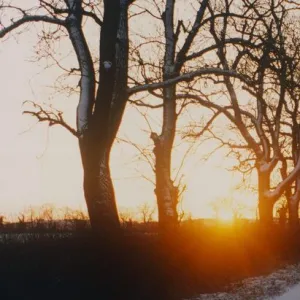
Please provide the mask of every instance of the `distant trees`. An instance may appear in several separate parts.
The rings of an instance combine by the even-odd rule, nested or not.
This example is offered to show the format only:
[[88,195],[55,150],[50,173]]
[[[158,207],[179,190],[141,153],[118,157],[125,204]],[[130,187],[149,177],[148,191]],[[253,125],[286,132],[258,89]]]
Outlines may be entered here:
[[222,197],[223,198],[218,198],[209,203],[214,213],[216,220],[225,220],[232,221],[236,222],[246,217],[244,215],[248,207],[240,199],[238,200],[234,200],[233,198],[229,197],[228,198]]
[[140,216],[143,223],[145,224],[153,221],[153,217],[155,212],[155,207],[151,207],[149,204],[149,203],[146,202],[144,203],[138,207],[138,212]]
[[90,229],[90,225],[88,216],[86,212],[80,209],[73,209],[68,207],[58,208],[50,204],[45,204],[41,206],[31,206],[21,211],[15,216],[5,217],[0,215],[0,228],[5,232],[12,233],[17,231],[21,232],[36,233],[51,233],[75,231],[78,232],[85,230]]

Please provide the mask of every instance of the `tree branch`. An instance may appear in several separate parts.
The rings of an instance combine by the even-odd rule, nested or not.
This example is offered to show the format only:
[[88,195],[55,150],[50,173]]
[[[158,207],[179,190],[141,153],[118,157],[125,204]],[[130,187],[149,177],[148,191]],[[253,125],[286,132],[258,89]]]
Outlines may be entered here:
[[7,34],[21,26],[26,23],[35,22],[44,22],[58,25],[62,26],[66,26],[66,24],[65,20],[62,20],[60,19],[47,16],[41,16],[43,15],[38,16],[38,15],[33,16],[29,15],[25,15],[25,16],[18,20],[13,22],[12,24],[0,30],[0,38],[2,38]]
[[76,130],[66,123],[63,117],[63,113],[62,112],[57,110],[55,111],[48,111],[46,110],[40,105],[31,101],[26,101],[22,104],[29,103],[34,106],[33,107],[37,109],[37,111],[26,111],[28,110],[23,111],[23,114],[28,114],[37,118],[39,122],[48,122],[50,126],[59,125],[63,127],[68,130],[71,134],[78,138],[80,136],[79,135]]
[[132,95],[143,91],[150,91],[172,85],[181,82],[189,82],[193,80],[194,78],[199,77],[203,75],[228,76],[239,79],[241,81],[246,83],[251,86],[255,83],[249,78],[248,77],[241,74],[239,74],[232,70],[225,70],[218,68],[201,68],[193,72],[186,73],[168,80],[160,82],[142,85],[133,87],[128,89],[128,95]]

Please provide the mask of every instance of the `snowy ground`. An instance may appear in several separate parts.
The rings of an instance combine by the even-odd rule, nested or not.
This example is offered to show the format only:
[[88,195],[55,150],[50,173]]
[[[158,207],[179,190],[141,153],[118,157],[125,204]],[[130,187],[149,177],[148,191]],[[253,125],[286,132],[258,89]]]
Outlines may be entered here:
[[38,240],[42,238],[56,239],[60,239],[65,238],[72,236],[72,233],[68,232],[63,232],[61,233],[0,233],[0,244],[15,243],[23,243],[23,244],[33,240]]
[[299,300],[300,298],[300,284],[297,285],[291,288],[285,293],[282,295],[278,297],[274,298],[274,300]]
[[211,294],[202,294],[186,300],[300,300],[300,264],[285,267],[267,276],[261,276],[244,280],[236,283],[229,287],[230,292]]

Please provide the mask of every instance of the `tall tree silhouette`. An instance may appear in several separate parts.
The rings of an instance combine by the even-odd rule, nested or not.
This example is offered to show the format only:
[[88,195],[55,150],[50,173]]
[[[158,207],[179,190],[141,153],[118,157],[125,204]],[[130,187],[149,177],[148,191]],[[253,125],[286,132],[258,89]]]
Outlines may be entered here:
[[[30,9],[28,10],[7,5],[0,6],[1,10],[21,12],[21,18],[12,21],[0,31],[0,38],[24,24],[30,22],[47,22],[60,27],[64,27],[72,44],[77,57],[80,71],[80,80],[79,84],[80,92],[76,118],[77,130],[74,129],[65,122],[61,113],[50,112],[36,105],[37,111],[28,111],[24,112],[35,116],[41,121],[47,121],[52,125],[58,124],[62,125],[78,138],[84,173],[84,192],[92,227],[96,233],[108,236],[116,234],[120,227],[113,186],[110,173],[109,162],[110,151],[121,121],[127,98],[128,46],[128,7],[134,1],[128,0],[105,0],[103,20],[102,21],[92,9],[88,10],[83,1],[79,0],[65,0],[64,5],[55,1],[40,1],[40,9],[47,14],[32,14]],[[96,82],[96,74],[93,59],[83,29],[83,16],[91,17],[101,28],[100,47],[99,77],[98,88]]]

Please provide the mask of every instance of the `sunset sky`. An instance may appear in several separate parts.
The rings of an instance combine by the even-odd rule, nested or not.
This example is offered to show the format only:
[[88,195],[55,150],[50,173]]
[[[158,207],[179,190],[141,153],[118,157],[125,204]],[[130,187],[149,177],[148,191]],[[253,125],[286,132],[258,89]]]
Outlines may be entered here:
[[[1,138],[0,159],[0,214],[14,214],[31,205],[35,206],[47,203],[52,203],[59,207],[66,206],[83,209],[85,205],[82,188],[82,173],[77,140],[62,128],[56,127],[48,128],[47,124],[36,124],[36,119],[22,114],[22,111],[31,107],[22,107],[23,101],[30,100],[42,103],[49,103],[65,112],[66,119],[75,127],[75,112],[77,101],[76,96],[62,97],[51,88],[58,74],[54,68],[46,69],[43,62],[36,63],[31,61],[34,56],[33,48],[37,40],[33,25],[31,30],[21,36],[11,37],[0,45],[0,88],[1,92],[0,129]],[[211,217],[213,214],[210,202],[220,198],[232,197],[243,201],[251,207],[255,207],[255,196],[248,192],[234,191],[235,187],[241,180],[240,175],[231,173],[224,168],[232,163],[225,161],[221,154],[215,156],[207,162],[202,162],[200,154],[209,150],[202,146],[197,153],[189,158],[183,170],[184,180],[188,188],[184,196],[183,205],[186,211],[191,212],[194,217]],[[118,208],[133,208],[145,202],[155,205],[154,187],[151,183],[141,178],[141,174],[153,178],[151,170],[145,162],[137,160],[137,153],[133,146],[122,143],[116,143],[111,158],[111,164],[117,199]],[[150,144],[149,136],[142,130],[147,128],[146,124],[134,107],[128,107],[121,128],[119,136],[128,138],[138,144]],[[177,148],[174,155],[174,165],[178,164],[182,155],[181,148]],[[247,216],[254,215],[253,211],[245,213]]]

